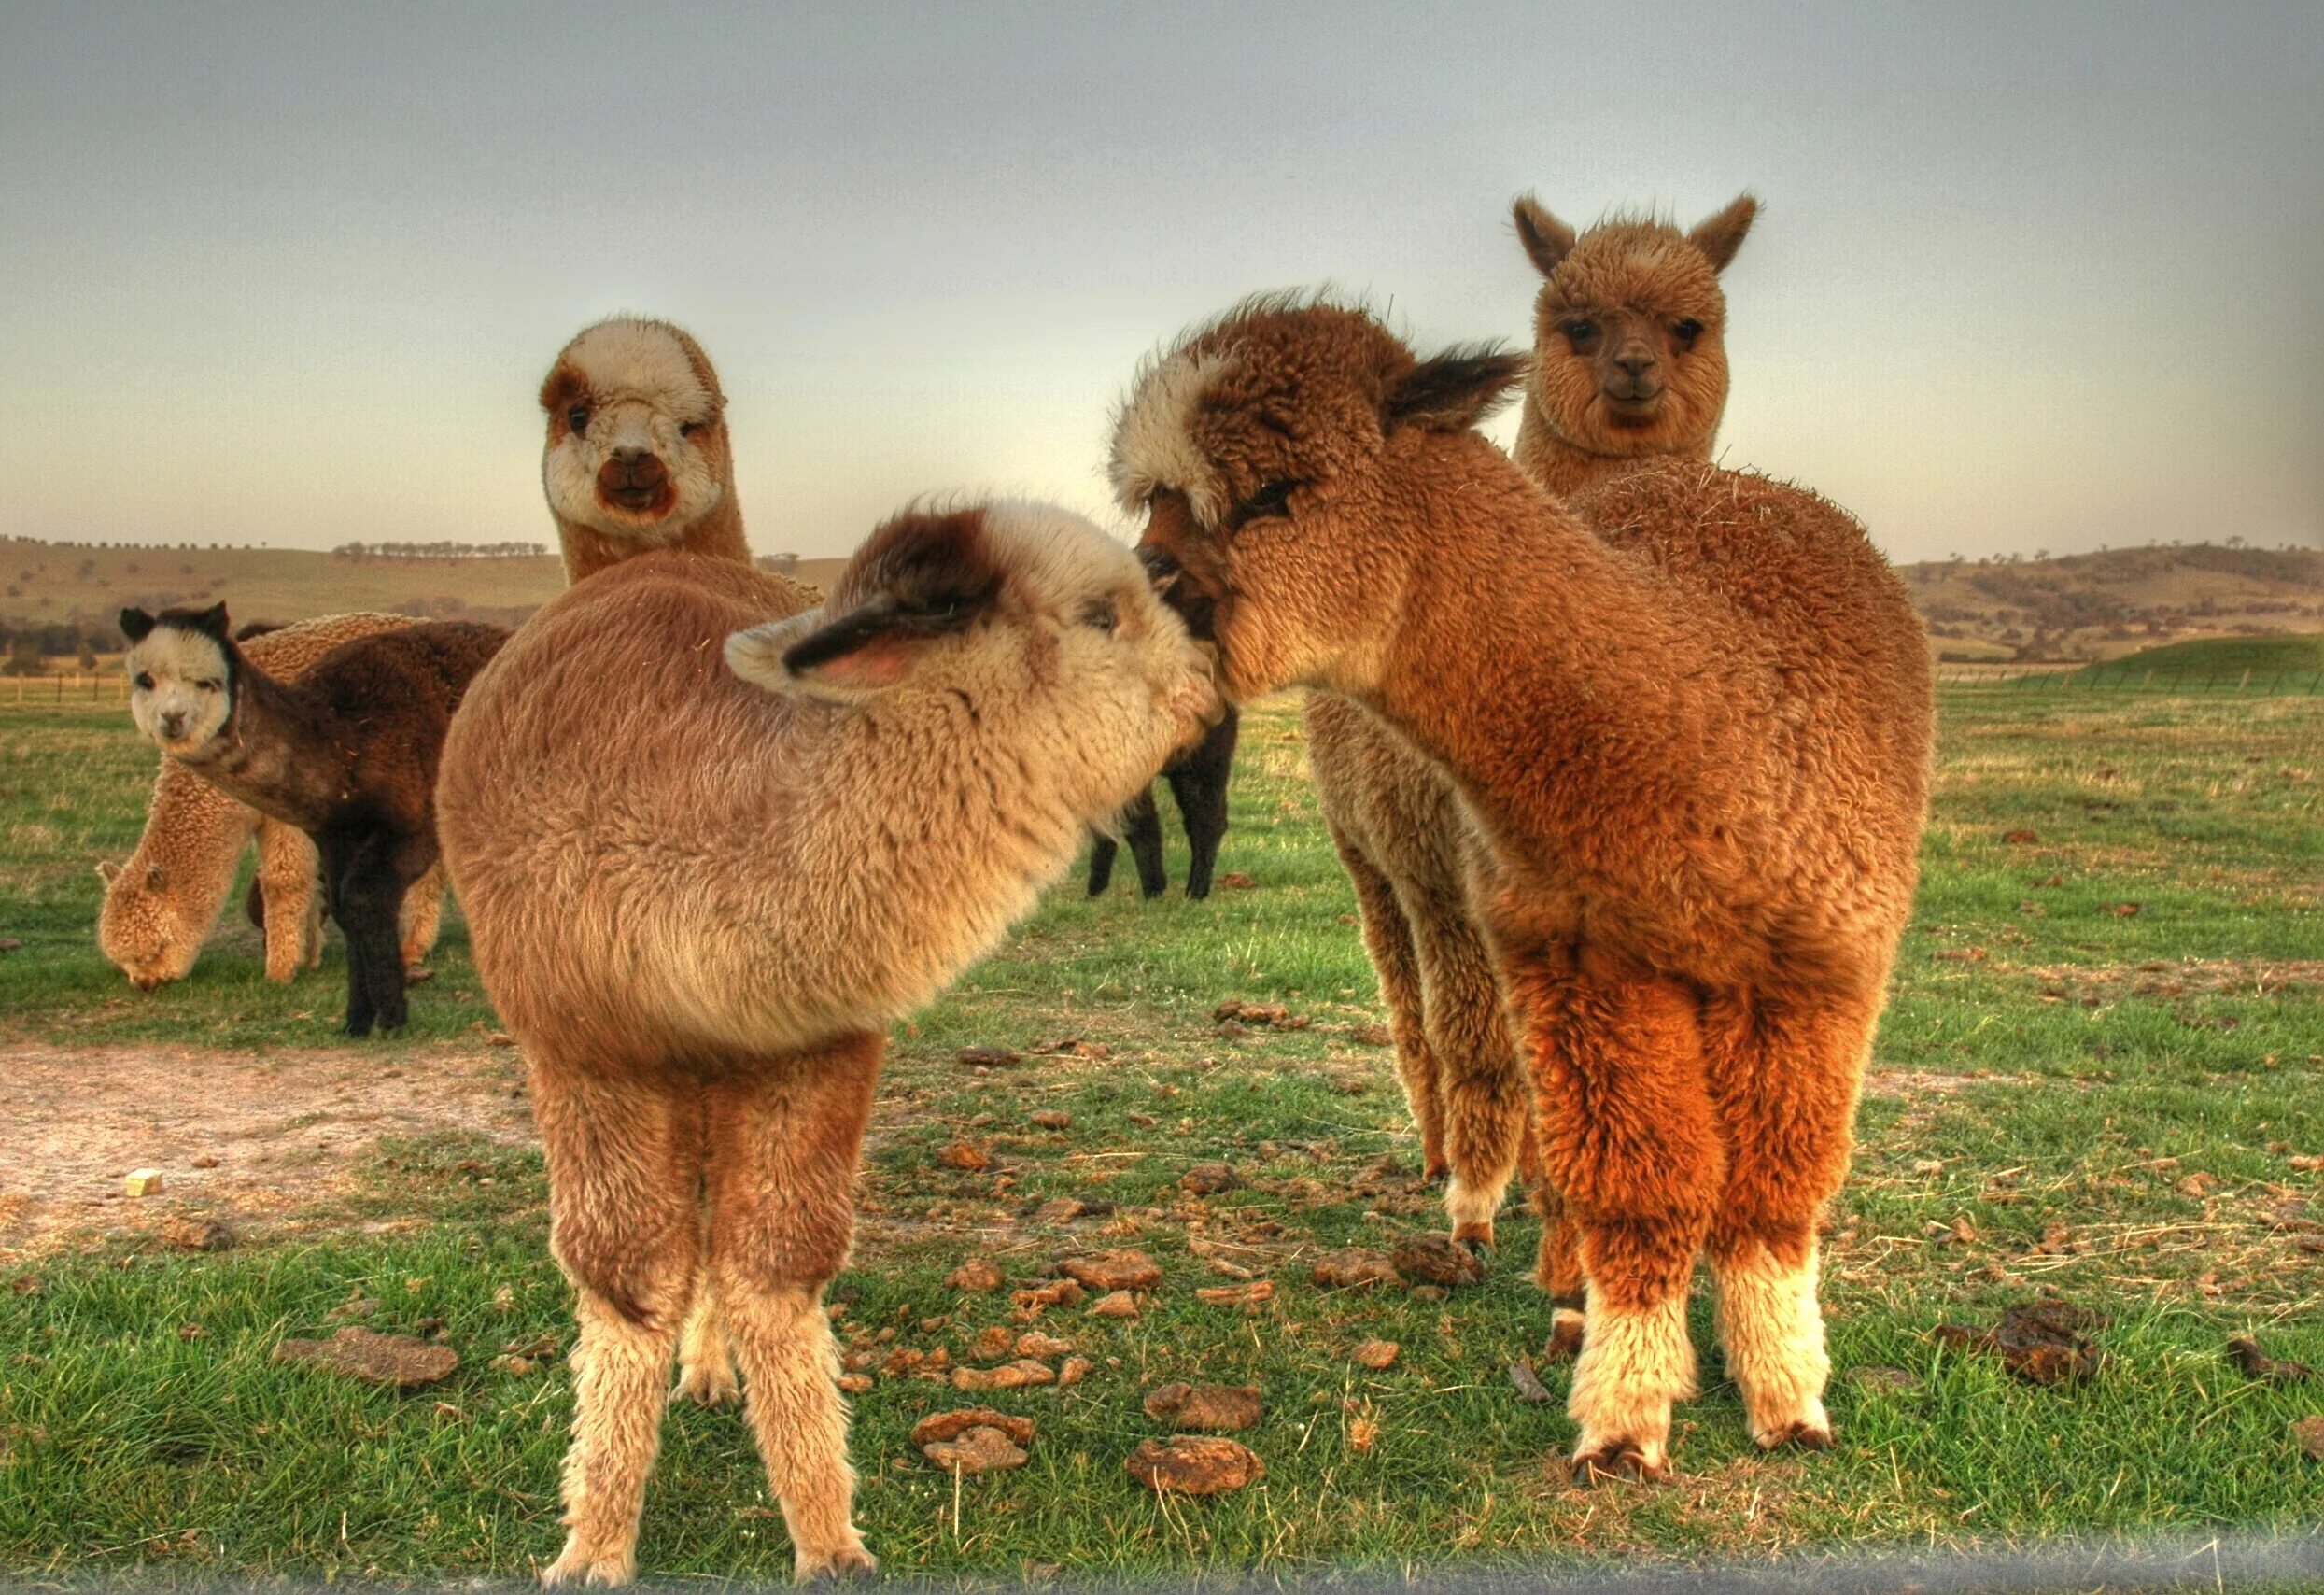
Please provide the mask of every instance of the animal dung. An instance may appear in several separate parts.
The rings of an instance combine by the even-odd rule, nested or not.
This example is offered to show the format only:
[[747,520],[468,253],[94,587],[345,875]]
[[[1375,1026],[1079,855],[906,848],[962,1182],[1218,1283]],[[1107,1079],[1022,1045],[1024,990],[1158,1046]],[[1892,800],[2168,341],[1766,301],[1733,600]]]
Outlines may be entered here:
[[1232,1433],[1250,1428],[1259,1422],[1264,1410],[1259,1387],[1229,1387],[1175,1382],[1156,1388],[1145,1397],[1144,1409],[1148,1418],[1172,1423],[1177,1429]]
[[1158,1493],[1222,1494],[1241,1489],[1265,1475],[1265,1466],[1258,1456],[1237,1441],[1208,1436],[1179,1435],[1167,1440],[1147,1440],[1128,1458],[1127,1468],[1134,1479]]
[[1380,1283],[1400,1284],[1403,1282],[1395,1263],[1387,1254],[1365,1249],[1349,1248],[1330,1253],[1317,1261],[1311,1277],[1315,1284],[1325,1289],[1366,1288]]
[[275,1347],[272,1359],[275,1362],[308,1362],[326,1370],[403,1390],[416,1389],[448,1377],[458,1365],[458,1354],[453,1348],[404,1335],[384,1334],[356,1325],[341,1328],[331,1340],[285,1339]]
[[1956,1350],[1995,1352],[2008,1372],[2027,1383],[2046,1386],[2077,1383],[2097,1373],[2104,1355],[2085,1334],[2110,1321],[2104,1315],[2054,1300],[2018,1305],[2006,1310],[1991,1330],[1958,1324],[1940,1325],[1934,1334],[1940,1344]]
[[1397,1342],[1377,1339],[1366,1339],[1351,1350],[1351,1360],[1359,1365],[1373,1371],[1384,1371],[1393,1365],[1400,1355],[1401,1348]]
[[1090,1290],[1103,1292],[1155,1290],[1162,1281],[1162,1271],[1149,1256],[1141,1250],[1121,1249],[1092,1253],[1065,1260],[1061,1265],[1063,1273]]
[[929,1461],[949,1471],[967,1475],[1021,1466],[1029,1460],[1024,1447],[1032,1445],[1036,1428],[1033,1420],[980,1406],[932,1415],[914,1426],[909,1440]]
[[1442,1234],[1408,1235],[1397,1242],[1391,1253],[1391,1263],[1401,1274],[1433,1285],[1451,1287],[1479,1283],[1486,1277],[1486,1265],[1473,1251]]
[[997,1266],[987,1261],[976,1260],[963,1264],[947,1276],[945,1282],[951,1288],[964,1292],[987,1292],[1000,1289],[1006,1283],[1006,1277]]

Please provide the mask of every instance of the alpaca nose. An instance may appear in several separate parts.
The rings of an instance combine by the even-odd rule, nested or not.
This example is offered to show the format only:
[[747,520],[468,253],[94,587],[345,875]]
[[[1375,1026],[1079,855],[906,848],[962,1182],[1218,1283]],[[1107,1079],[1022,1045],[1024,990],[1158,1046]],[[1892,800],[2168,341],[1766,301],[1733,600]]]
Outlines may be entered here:
[[1657,363],[1655,354],[1642,346],[1634,346],[1616,352],[1613,362],[1631,377],[1633,387],[1639,386],[1647,373]]
[[623,449],[613,454],[600,473],[601,484],[610,491],[632,491],[648,490],[659,487],[667,478],[667,471],[657,455],[647,449]]
[[164,736],[172,741],[182,737],[185,728],[186,717],[182,713],[170,713],[162,715],[161,724]]

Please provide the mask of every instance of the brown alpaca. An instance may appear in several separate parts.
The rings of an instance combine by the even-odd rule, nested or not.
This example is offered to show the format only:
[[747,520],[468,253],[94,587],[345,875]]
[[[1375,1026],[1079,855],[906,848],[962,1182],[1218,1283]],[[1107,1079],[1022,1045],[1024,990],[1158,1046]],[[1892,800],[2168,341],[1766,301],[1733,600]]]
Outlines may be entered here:
[[397,918],[404,897],[437,861],[433,792],[444,737],[469,681],[508,638],[506,628],[473,623],[423,623],[347,642],[317,660],[295,682],[278,682],[255,667],[232,639],[222,602],[206,610],[121,611],[120,624],[133,644],[124,663],[132,677],[131,713],[137,726],[171,757],[242,803],[307,832],[348,948],[349,994],[344,1030],[352,1037],[406,1023],[405,973]]
[[[99,949],[141,990],[151,990],[189,974],[228,896],[242,855],[256,836],[260,862],[252,884],[263,910],[255,921],[264,932],[266,979],[284,983],[321,960],[321,897],[316,888],[317,851],[304,833],[230,798],[178,763],[162,756],[138,847],[125,863],[100,862],[95,868],[106,885],[98,921]],[[254,631],[246,624],[236,637],[250,661],[277,678],[294,680],[317,659],[342,642],[414,624],[407,616],[356,612]],[[433,871],[416,883],[401,908],[401,953],[407,965],[419,962],[434,945],[442,911],[442,874]]]
[[578,1293],[575,1419],[563,1483],[569,1537],[545,1581],[618,1583],[628,1578],[674,1351],[704,1394],[732,1384],[725,1348],[739,1365],[745,1407],[804,1576],[872,1567],[856,1529],[834,1347],[820,1298],[851,1244],[852,1184],[887,1025],[925,1002],[1000,936],[1072,862],[1085,826],[1117,811],[1218,708],[1204,655],[1154,593],[1136,557],[1077,517],[1039,506],[994,505],[891,520],[857,552],[822,611],[745,567],[683,552],[641,556],[577,584],[537,614],[473,686],[446,746],[440,797],[444,853],[468,918],[480,978],[526,1055],[549,1169],[553,1252]]
[[691,335],[668,322],[624,316],[595,324],[575,336],[560,353],[540,389],[549,429],[542,473],[570,583],[644,551],[680,549],[747,565],[750,558],[735,487],[723,391],[708,358]]
[[[1422,1137],[1425,1176],[1444,1178],[1454,1238],[1479,1248],[1492,1244],[1494,1218],[1526,1144],[1530,1104],[1482,930],[1465,902],[1460,839],[1467,829],[1450,782],[1371,713],[1347,699],[1310,693],[1306,712],[1310,764],[1325,822],[1356,889],[1367,947],[1390,1013],[1400,1075]],[[1545,281],[1536,303],[1536,339],[1516,461],[1546,489],[1561,497],[1639,458],[1666,455],[1708,459],[1727,393],[1724,300],[1716,275],[1734,256],[1756,210],[1747,194],[1685,235],[1663,222],[1626,219],[1604,223],[1579,236],[1527,195],[1514,202],[1516,230]],[[1528,1177],[1543,1231],[1536,1278],[1566,1306],[1582,1305],[1573,1234],[1543,1179]]]
[[1521,360],[1472,350],[1423,361],[1366,314],[1278,300],[1255,302],[1187,339],[1140,379],[1116,435],[1113,478],[1124,506],[1147,515],[1146,543],[1177,562],[1190,601],[1213,603],[1225,690],[1238,699],[1299,682],[1354,698],[1450,773],[1479,838],[1469,883],[1537,1090],[1543,1162],[1579,1231],[1588,1323],[1571,1393],[1577,1475],[1663,1473],[1671,1404],[1695,1389],[1684,1306],[1695,1257],[1706,1249],[1719,1291],[1719,1334],[1757,1443],[1828,1445],[1822,1319],[1815,1303],[1816,1216],[1845,1175],[1858,1083],[1914,888],[1931,739],[1932,690],[1920,628],[1901,586],[1853,520],[1804,490],[1690,460],[1641,463],[1557,505],[1472,428],[1520,375]]

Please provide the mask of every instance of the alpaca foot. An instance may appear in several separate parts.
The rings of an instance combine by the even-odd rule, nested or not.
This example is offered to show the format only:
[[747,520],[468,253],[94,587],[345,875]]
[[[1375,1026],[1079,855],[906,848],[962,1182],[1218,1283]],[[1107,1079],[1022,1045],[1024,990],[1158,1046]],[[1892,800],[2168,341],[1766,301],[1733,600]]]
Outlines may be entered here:
[[575,1535],[570,1535],[558,1559],[541,1572],[540,1582],[546,1588],[590,1586],[611,1588],[628,1584],[635,1573],[634,1551],[594,1552]]
[[1754,1441],[1763,1449],[1773,1450],[1788,1444],[1807,1450],[1823,1451],[1832,1448],[1833,1432],[1829,1419],[1820,1399],[1809,1398],[1804,1411],[1790,1419],[1752,1422]]
[[1464,1249],[1481,1263],[1489,1265],[1494,1247],[1494,1229],[1490,1221],[1464,1223],[1456,1226],[1452,1238],[1457,1245]]
[[796,1552],[794,1579],[800,1583],[835,1583],[875,1574],[879,1565],[876,1558],[857,1540],[824,1553],[811,1554],[803,1547]]
[[698,1363],[683,1364],[672,1395],[708,1408],[737,1401],[739,1396],[739,1384],[732,1366],[723,1359],[714,1359]]
[[1572,1482],[1586,1487],[1608,1481],[1658,1482],[1669,1476],[1667,1460],[1660,1446],[1622,1436],[1592,1442],[1585,1438],[1570,1461]]
[[436,972],[430,967],[408,962],[404,969],[403,981],[407,988],[423,983],[433,979]]

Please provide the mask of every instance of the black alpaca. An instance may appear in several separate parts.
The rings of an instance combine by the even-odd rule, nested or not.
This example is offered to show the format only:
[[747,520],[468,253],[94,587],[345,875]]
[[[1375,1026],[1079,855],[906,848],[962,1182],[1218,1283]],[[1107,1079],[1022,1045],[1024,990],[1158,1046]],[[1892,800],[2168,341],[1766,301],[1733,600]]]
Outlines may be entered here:
[[[1227,791],[1238,730],[1239,714],[1230,706],[1223,719],[1197,743],[1166,765],[1162,773],[1176,798],[1190,845],[1191,858],[1187,885],[1187,896],[1199,901],[1207,896],[1219,847],[1227,827]],[[1120,818],[1122,840],[1128,842],[1137,868],[1143,897],[1159,897],[1168,888],[1158,807],[1150,786],[1125,809]],[[1087,891],[1092,898],[1106,892],[1120,845],[1112,836],[1095,833]]]

